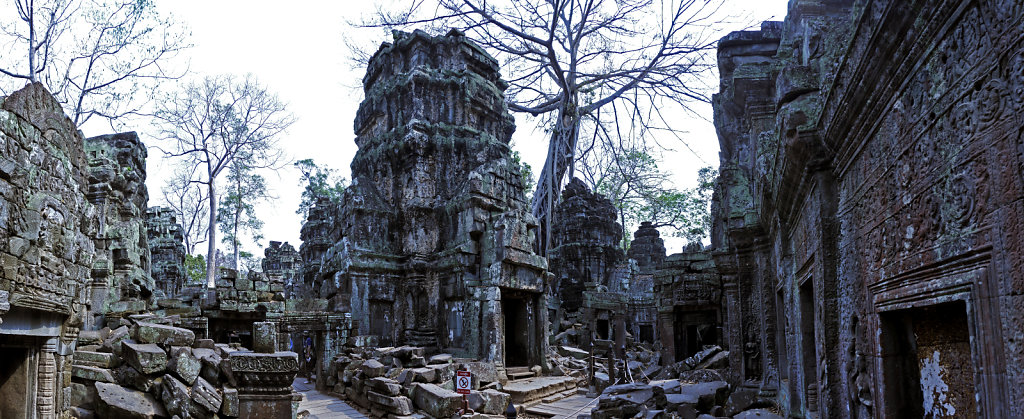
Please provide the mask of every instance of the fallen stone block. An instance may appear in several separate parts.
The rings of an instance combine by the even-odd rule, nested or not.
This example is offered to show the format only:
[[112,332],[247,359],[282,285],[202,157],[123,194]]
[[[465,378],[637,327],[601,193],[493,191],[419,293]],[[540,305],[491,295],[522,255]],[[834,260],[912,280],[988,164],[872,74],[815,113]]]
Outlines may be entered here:
[[99,382],[112,383],[116,382],[110,370],[96,367],[77,365],[72,365],[72,376],[86,380]]
[[457,413],[462,403],[462,399],[460,395],[452,391],[446,390],[434,384],[420,383],[414,386],[411,391],[411,397],[415,406],[435,418],[447,418]]
[[400,395],[402,388],[398,381],[382,377],[376,377],[371,379],[366,382],[367,386],[386,396],[396,396]]
[[142,373],[129,365],[123,365],[111,371],[117,384],[148,393],[156,384],[156,378]]
[[437,369],[431,368],[415,368],[417,369],[408,370],[411,375],[411,382],[420,383],[434,383],[438,382],[438,378]]
[[733,416],[734,419],[756,419],[754,418],[763,419],[783,419],[783,417],[770,411],[763,409],[754,409],[741,412]]
[[167,418],[169,416],[163,405],[150,394],[125,388],[116,384],[97,382],[96,387],[97,394],[96,413],[100,418],[120,418],[143,419]]
[[492,389],[480,391],[473,391],[467,397],[468,404],[471,409],[480,413],[495,415],[500,415],[504,413],[511,400],[511,395]]
[[162,371],[167,367],[168,360],[167,353],[157,345],[152,343],[146,344],[132,343],[126,341],[122,343],[122,351],[124,360],[131,366],[140,372],[146,374],[151,374]]
[[404,396],[391,396],[379,393],[371,390],[367,392],[366,397],[368,401],[376,405],[381,409],[389,413],[396,415],[408,415],[412,414],[412,403],[410,399]]
[[73,357],[73,364],[91,366],[102,368],[116,368],[119,364],[120,358],[116,357],[111,353],[97,352],[93,351],[75,350]]
[[370,378],[384,376],[390,368],[384,365],[380,362],[375,359],[371,359],[364,362],[360,367],[363,374]]
[[681,386],[679,393],[697,398],[697,408],[701,411],[707,411],[716,405],[720,405],[726,403],[729,393],[729,384],[723,381],[715,381],[717,382],[702,383],[685,385]]
[[580,360],[585,360],[589,356],[589,352],[583,350],[575,347],[565,346],[559,346],[558,351],[560,355]]
[[211,414],[218,412],[220,410],[222,402],[222,396],[215,387],[201,377],[196,379],[192,387],[191,396],[192,400],[204,408]]
[[428,361],[428,365],[448,364],[452,362],[452,355],[447,353],[443,354],[438,354],[430,357]]
[[192,346],[195,341],[195,334],[191,330],[170,326],[151,323],[139,323],[134,327],[133,334],[134,340],[141,343],[152,343],[159,344],[163,346]]
[[168,363],[167,370],[172,372],[184,381],[188,385],[192,385],[196,380],[200,373],[202,366],[201,362],[194,356],[189,348],[177,348],[172,351],[170,362]]
[[239,398],[237,389],[229,387],[224,387],[222,390],[222,398],[221,413],[226,416],[233,417],[237,417],[239,413]]
[[70,389],[70,405],[92,410],[94,409],[97,393],[95,386],[72,382],[69,387]]
[[93,410],[80,407],[75,407],[73,406],[68,409],[68,411],[71,417],[78,419],[95,419],[96,417],[95,413]]
[[121,353],[121,342],[130,338],[129,328],[125,326],[122,326],[110,332],[100,348],[100,352],[108,352],[113,353],[119,357]]

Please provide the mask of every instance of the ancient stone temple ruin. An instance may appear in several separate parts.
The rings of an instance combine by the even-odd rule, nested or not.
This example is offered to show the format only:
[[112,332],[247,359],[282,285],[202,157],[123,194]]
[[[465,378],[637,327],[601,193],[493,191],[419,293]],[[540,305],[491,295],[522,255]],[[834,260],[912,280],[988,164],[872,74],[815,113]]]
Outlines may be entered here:
[[269,247],[265,249],[262,265],[263,272],[271,283],[280,283],[284,285],[282,291],[286,297],[302,295],[306,294],[302,277],[302,260],[295,248],[286,242],[271,241]]
[[610,288],[618,288],[622,280],[622,274],[625,269],[625,255],[620,246],[622,238],[622,226],[616,222],[617,212],[611,201],[601,195],[591,192],[581,180],[575,178],[566,185],[554,213],[552,232],[552,248],[549,252],[553,277],[549,299],[554,301],[555,312],[551,322],[560,329],[567,329],[576,323],[583,325],[574,344],[589,349],[592,339],[610,340],[614,338],[613,329],[618,329],[621,335],[625,325],[625,302],[620,293],[609,292]]
[[179,295],[185,286],[186,276],[184,265],[186,251],[183,242],[183,230],[176,218],[174,211],[166,207],[151,207],[146,210],[146,223],[151,262],[151,273],[157,293],[156,299],[172,298]]
[[[499,78],[497,62],[458,32],[435,38],[417,31],[411,34],[397,33],[393,43],[384,44],[371,59],[364,81],[365,98],[355,120],[357,152],[352,163],[352,185],[348,188],[331,227],[330,248],[323,253],[316,279],[321,297],[329,299],[331,311],[351,313],[359,334],[377,336],[380,345],[410,345],[441,349],[455,355],[473,357],[506,366],[546,365],[543,345],[548,331],[545,295],[545,260],[532,252],[535,223],[528,211],[518,170],[510,156],[509,141],[515,127],[503,99],[504,82]],[[324,228],[319,226],[303,231],[316,234]],[[321,213],[311,210],[313,221]]]
[[1024,4],[1016,1],[793,1],[785,22],[766,22],[759,30],[736,32],[722,39],[717,48],[722,90],[713,101],[721,148],[721,170],[713,244],[715,265],[722,277],[731,373],[751,391],[788,414],[807,417],[1024,417],[1024,310],[1021,225],[1024,155],[1020,115],[1024,114]]
[[92,268],[91,301],[90,317],[87,321],[87,327],[104,324],[109,315],[114,322],[120,317],[145,311],[155,288],[153,279],[150,275],[150,253],[145,216],[148,204],[148,192],[145,184],[146,174],[145,161],[147,154],[145,146],[134,132],[130,132],[87,138],[84,143],[89,166],[89,190],[87,196],[99,216],[95,241],[96,253]]
[[0,101],[0,250],[3,266],[0,276],[0,379],[0,416],[53,418],[60,414],[69,396],[65,384],[71,380],[71,360],[79,330],[90,316],[88,305],[95,248],[93,242],[98,226],[94,211],[87,200],[89,166],[82,146],[83,140],[56,100],[39,84],[31,84]]

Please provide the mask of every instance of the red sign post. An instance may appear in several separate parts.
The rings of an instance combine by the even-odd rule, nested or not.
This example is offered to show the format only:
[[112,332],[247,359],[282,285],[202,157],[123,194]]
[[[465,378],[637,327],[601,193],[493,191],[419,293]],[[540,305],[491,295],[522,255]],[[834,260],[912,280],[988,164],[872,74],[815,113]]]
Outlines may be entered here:
[[469,408],[468,403],[467,395],[471,393],[471,387],[472,380],[470,371],[456,371],[455,382],[456,380],[456,393],[462,394],[464,406],[462,412],[459,414],[470,414],[474,412]]

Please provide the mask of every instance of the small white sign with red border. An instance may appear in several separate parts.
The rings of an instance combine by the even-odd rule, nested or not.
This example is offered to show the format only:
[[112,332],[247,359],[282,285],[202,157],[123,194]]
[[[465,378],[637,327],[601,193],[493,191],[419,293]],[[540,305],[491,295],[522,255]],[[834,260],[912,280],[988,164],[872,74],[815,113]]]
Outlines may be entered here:
[[460,394],[470,394],[471,390],[471,381],[472,383],[471,374],[469,371],[456,371],[456,392]]

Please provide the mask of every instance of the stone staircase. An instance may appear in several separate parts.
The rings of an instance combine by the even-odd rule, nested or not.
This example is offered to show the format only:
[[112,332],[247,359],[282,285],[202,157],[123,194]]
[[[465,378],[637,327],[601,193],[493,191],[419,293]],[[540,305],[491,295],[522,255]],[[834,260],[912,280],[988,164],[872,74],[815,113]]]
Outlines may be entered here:
[[514,405],[530,406],[539,403],[551,403],[576,394],[576,381],[573,377],[565,376],[549,376],[545,377],[532,377],[509,381],[501,390],[510,394]]
[[534,377],[536,374],[527,367],[508,367],[505,369],[505,373],[509,380],[519,380]]

